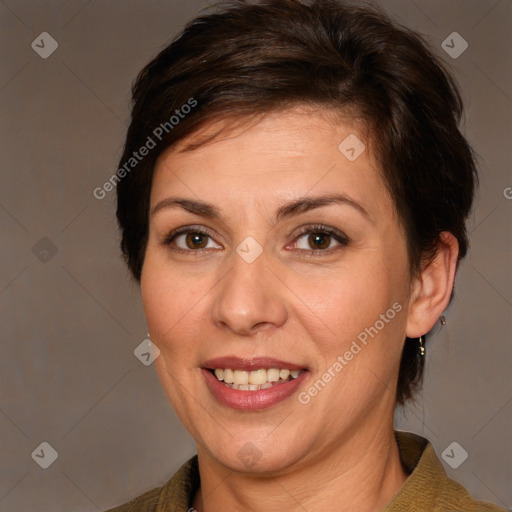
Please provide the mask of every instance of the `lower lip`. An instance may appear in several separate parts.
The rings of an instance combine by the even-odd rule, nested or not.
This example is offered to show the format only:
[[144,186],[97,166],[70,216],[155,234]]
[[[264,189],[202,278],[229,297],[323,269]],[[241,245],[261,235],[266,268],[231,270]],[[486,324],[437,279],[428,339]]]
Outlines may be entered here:
[[301,372],[298,377],[284,383],[276,384],[269,388],[257,391],[241,391],[230,388],[216,378],[210,370],[202,369],[202,371],[209,389],[212,394],[220,403],[234,409],[241,410],[262,410],[273,406],[289,398],[297,389],[302,383],[307,376],[308,371]]

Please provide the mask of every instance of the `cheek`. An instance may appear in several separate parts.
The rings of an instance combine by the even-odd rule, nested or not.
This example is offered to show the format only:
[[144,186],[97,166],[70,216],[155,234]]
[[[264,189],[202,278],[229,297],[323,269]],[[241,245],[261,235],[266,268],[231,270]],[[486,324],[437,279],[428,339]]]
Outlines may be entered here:
[[155,270],[150,261],[146,261],[143,270],[141,278],[141,295],[144,312],[149,331],[154,341],[160,338],[172,327],[173,317],[176,311],[174,303],[176,294],[172,292],[172,288],[169,288],[169,284],[166,279],[166,274]]
[[370,258],[363,258],[327,277],[318,278],[313,281],[309,278],[296,281],[294,288],[297,294],[307,306],[300,314],[313,341],[320,361],[328,368],[333,365],[337,358],[352,349],[352,354],[347,354],[351,362],[344,374],[361,377],[369,373],[360,369],[368,367],[383,378],[393,372],[399,361],[405,326],[408,283],[407,262],[399,259],[391,260],[380,252]]
[[188,413],[187,400],[187,393],[182,387],[189,377],[190,369],[196,367],[194,363],[197,357],[197,347],[194,341],[199,339],[198,333],[193,330],[202,324],[197,317],[202,316],[196,295],[195,301],[190,290],[190,282],[186,287],[187,282],[168,267],[155,262],[155,258],[149,253],[146,258],[141,278],[141,295],[145,318],[152,342],[158,347],[161,353],[154,363],[154,367],[160,379],[163,388],[170,402],[180,417],[186,418]]
[[144,312],[150,334],[155,343],[164,345],[164,341],[170,338],[191,307],[187,292],[188,288],[182,279],[166,265],[153,256],[150,249],[146,256],[141,278],[141,295]]
[[191,367],[195,367],[199,346],[205,335],[204,330],[207,319],[208,293],[214,285],[211,274],[199,274],[190,270],[180,271],[176,266],[169,262],[163,253],[149,249],[146,256],[141,278],[141,295],[144,313],[151,339],[161,351],[167,367],[179,373]]
[[379,316],[387,311],[395,301],[402,299],[404,290],[403,279],[390,269],[378,264],[370,265],[362,262],[360,267],[352,266],[346,269],[340,269],[335,273],[317,279],[315,284],[308,278],[295,283],[296,295],[319,316],[335,334],[352,333],[358,329],[363,329],[377,320]]

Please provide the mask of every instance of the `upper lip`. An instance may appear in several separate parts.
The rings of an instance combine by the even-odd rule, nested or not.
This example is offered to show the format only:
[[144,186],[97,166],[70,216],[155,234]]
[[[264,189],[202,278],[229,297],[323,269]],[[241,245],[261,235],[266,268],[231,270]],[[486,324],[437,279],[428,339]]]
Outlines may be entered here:
[[295,370],[301,370],[306,369],[305,366],[272,358],[267,357],[242,358],[235,356],[228,356],[224,357],[215,358],[205,361],[203,367],[210,370],[219,369],[226,369],[250,371],[260,369],[268,369],[273,368]]

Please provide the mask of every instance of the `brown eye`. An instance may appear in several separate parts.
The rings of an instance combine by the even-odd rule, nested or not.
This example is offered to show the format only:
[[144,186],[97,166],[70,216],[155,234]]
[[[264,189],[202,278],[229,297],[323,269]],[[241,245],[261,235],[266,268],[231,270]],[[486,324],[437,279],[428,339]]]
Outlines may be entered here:
[[169,247],[173,250],[177,252],[201,253],[202,250],[217,249],[221,249],[222,247],[215,243],[211,234],[198,228],[188,227],[173,232],[168,235],[162,240],[162,244]]
[[320,250],[329,248],[331,240],[331,236],[329,234],[321,233],[311,233],[308,238],[309,245],[311,249],[316,250],[320,249]]
[[200,233],[188,233],[185,238],[185,243],[189,249],[201,249],[206,247],[208,235]]
[[329,253],[335,250],[341,249],[349,244],[349,238],[342,232],[329,227],[325,227],[320,225],[306,227],[295,240],[294,244],[296,249],[314,254]]

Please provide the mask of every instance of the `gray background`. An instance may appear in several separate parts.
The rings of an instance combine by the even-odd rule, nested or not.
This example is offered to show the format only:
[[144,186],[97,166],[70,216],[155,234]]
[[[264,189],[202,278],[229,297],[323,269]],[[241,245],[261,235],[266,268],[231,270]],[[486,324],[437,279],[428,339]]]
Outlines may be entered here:
[[[131,283],[120,258],[114,211],[114,191],[100,202],[91,195],[116,169],[129,116],[129,86],[139,70],[206,3],[201,1],[83,0],[5,0],[0,3],[0,102],[1,106],[0,201],[0,319],[1,323],[0,396],[0,511],[93,511],[107,509],[166,481],[194,451],[194,444],[171,410],[152,367],[145,367],[132,352],[146,335],[137,287]],[[511,220],[512,200],[505,197],[511,186],[511,4],[510,0],[406,1],[393,0],[380,3],[400,22],[424,34],[458,77],[468,109],[463,131],[478,153],[483,180],[471,226],[472,250],[459,272],[455,308],[447,315],[448,323],[430,343],[426,385],[416,404],[397,412],[397,427],[421,433],[431,440],[439,455],[454,440],[468,452],[468,459],[455,470],[443,462],[449,474],[468,488],[476,498],[512,507],[510,422],[511,418]],[[30,47],[33,40],[45,30],[60,44],[50,57],[44,60]],[[458,59],[451,58],[441,47],[443,39],[456,30],[470,45]],[[58,459],[47,469],[42,469],[30,455],[45,440],[58,452]]]

